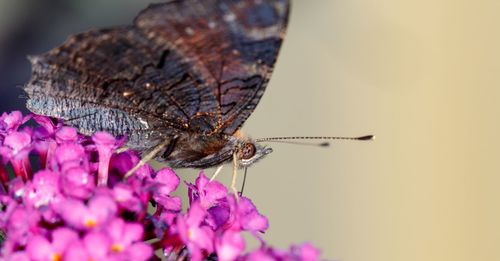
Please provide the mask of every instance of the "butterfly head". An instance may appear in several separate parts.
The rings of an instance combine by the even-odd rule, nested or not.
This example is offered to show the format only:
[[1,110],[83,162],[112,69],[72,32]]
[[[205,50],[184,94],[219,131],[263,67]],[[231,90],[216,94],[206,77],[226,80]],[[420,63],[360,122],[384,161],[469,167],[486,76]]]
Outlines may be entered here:
[[239,167],[247,167],[251,165],[261,159],[265,156],[273,151],[272,148],[266,147],[259,144],[255,141],[249,138],[245,138],[243,139],[239,139],[235,147],[235,152],[238,163],[237,161]]

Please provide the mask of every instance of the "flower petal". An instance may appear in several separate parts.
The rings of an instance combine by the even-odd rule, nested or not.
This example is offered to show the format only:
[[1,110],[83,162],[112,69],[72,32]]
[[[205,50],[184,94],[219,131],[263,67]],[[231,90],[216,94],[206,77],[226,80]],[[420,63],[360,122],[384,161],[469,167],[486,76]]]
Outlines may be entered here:
[[81,162],[82,164],[83,159],[86,159],[85,152],[84,148],[81,145],[77,144],[69,143],[67,144],[63,144],[57,147],[54,154],[53,163],[54,164],[53,169],[58,170],[60,166],[61,167],[66,163],[72,162],[76,162],[78,166]]
[[68,142],[73,142],[77,141],[78,137],[76,129],[71,127],[63,127],[59,129],[58,129],[56,133],[56,142],[60,144]]
[[163,196],[154,196],[154,200],[159,204],[167,211],[177,212],[181,211],[182,207],[181,204],[182,206],[181,198],[177,197]]
[[159,183],[160,185],[155,192],[156,193],[162,195],[167,195],[176,190],[180,182],[179,178],[172,169],[168,168],[163,168],[156,173],[156,178],[155,176],[154,181]]
[[52,232],[52,244],[54,248],[57,252],[62,254],[66,249],[70,243],[79,239],[78,235],[75,231],[68,228],[63,227],[57,229]]
[[65,253],[64,254],[64,259],[62,260],[91,260],[91,257],[90,257],[84,244],[80,241],[75,241],[69,245]]
[[60,254],[61,253],[57,253],[51,244],[46,238],[39,235],[36,235],[29,240],[27,247],[27,253],[29,254],[30,258],[37,260],[51,260],[55,254],[56,255]]
[[16,252],[9,256],[9,257],[8,261],[30,261],[30,257],[29,257],[28,253],[24,252]]
[[117,211],[117,206],[114,200],[111,198],[107,196],[96,196],[90,200],[88,206],[91,213],[95,216],[97,220],[96,221],[100,224],[104,224],[108,222],[116,213]]
[[128,247],[125,253],[127,257],[128,260],[135,260],[137,261],[148,260],[152,257],[153,253],[153,250],[151,246],[143,242],[138,242]]
[[23,131],[19,132],[14,132],[7,135],[4,140],[4,145],[8,147],[13,150],[12,151],[13,155],[17,154],[27,147],[31,144],[31,135]]
[[108,254],[110,250],[111,245],[111,241],[109,237],[105,233],[99,232],[91,232],[83,237],[83,242],[87,250],[88,255],[94,260],[104,260]]
[[82,201],[77,200],[68,198],[59,204],[58,203],[55,207],[56,212],[60,213],[61,217],[63,218],[65,222],[74,227],[79,228],[85,228],[86,219],[90,216],[89,210]]
[[91,195],[92,191],[95,187],[94,176],[89,175],[89,173],[83,168],[78,166],[66,170],[61,178],[61,187],[65,194],[71,196],[82,199],[87,199]]
[[296,253],[295,254],[301,259],[299,260],[310,261],[314,261],[319,259],[320,253],[319,249],[315,248],[312,244],[308,243],[305,243],[300,246],[296,247],[292,246],[291,251]]
[[46,205],[48,205],[51,201],[56,199],[60,193],[59,188],[59,177],[58,173],[48,170],[41,170],[35,174],[32,181],[25,187],[24,202],[36,208]]
[[187,219],[186,219],[188,226],[200,226],[198,225],[202,222],[206,215],[206,213],[205,209],[195,202],[196,203],[192,204],[189,210]]
[[238,232],[230,230],[224,233],[222,237],[218,242],[216,246],[216,249],[218,260],[223,261],[227,261],[234,260],[244,251],[245,247],[245,242],[243,236]]

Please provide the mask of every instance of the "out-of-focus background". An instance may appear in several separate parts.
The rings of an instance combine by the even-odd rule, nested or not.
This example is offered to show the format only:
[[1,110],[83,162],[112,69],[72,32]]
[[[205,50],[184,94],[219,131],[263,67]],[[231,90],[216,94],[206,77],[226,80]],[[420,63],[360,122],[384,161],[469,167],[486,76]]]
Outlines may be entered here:
[[[275,152],[250,169],[245,192],[270,220],[270,229],[264,237],[277,247],[285,247],[292,243],[308,241],[322,249],[324,258],[349,261],[431,261],[500,260],[500,64],[500,2],[494,0],[472,1],[427,0],[419,1],[380,0],[376,1],[294,0],[289,29],[273,78],[257,109],[245,125],[244,130],[254,137],[293,135],[349,135],[378,134],[375,142],[337,142],[327,149],[304,146],[273,144]],[[0,0],[0,111],[24,109],[20,88],[15,88],[29,79],[30,67],[25,55],[42,53],[58,45],[70,34],[91,28],[130,23],[135,14],[147,4],[147,0],[43,0]],[[197,173],[181,170],[180,174],[187,180],[192,180]],[[221,180],[228,185],[231,167],[227,167]]]

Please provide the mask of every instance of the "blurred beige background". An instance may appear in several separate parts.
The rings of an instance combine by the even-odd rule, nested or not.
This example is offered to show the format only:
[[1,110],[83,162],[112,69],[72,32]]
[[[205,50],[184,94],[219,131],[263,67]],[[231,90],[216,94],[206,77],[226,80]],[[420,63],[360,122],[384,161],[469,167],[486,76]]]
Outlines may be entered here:
[[350,261],[418,261],[500,260],[500,71],[500,1],[438,1],[296,0],[293,7],[289,30],[275,73],[266,94],[244,129],[254,137],[282,135],[357,135],[375,133],[378,138],[372,143],[352,142],[336,143],[329,149],[273,144],[275,152],[250,170],[246,192],[270,219],[271,228],[266,238],[282,248],[293,242],[308,240],[323,249],[325,258]]
[[[431,261],[500,260],[500,122],[500,75],[500,41],[499,18],[500,2],[491,0],[474,1],[324,0],[294,0],[289,29],[273,78],[258,108],[245,125],[244,130],[255,138],[290,135],[362,135],[372,133],[377,135],[375,142],[339,142],[327,149],[293,145],[271,144],[275,152],[249,170],[245,192],[269,219],[271,227],[265,238],[276,246],[284,248],[293,243],[308,241],[322,249],[324,258],[349,261]],[[94,26],[125,23],[145,4],[130,0],[109,2],[86,1],[87,23],[73,28],[65,23],[60,35],[48,48],[61,42],[66,34]],[[131,7],[126,16],[105,20],[96,19],[93,15],[109,8],[115,14],[120,13],[119,5]],[[229,185],[231,166],[224,170],[222,181]],[[186,180],[193,180],[195,173],[180,170]],[[11,12],[4,3],[3,13]],[[60,22],[70,18],[61,15]]]

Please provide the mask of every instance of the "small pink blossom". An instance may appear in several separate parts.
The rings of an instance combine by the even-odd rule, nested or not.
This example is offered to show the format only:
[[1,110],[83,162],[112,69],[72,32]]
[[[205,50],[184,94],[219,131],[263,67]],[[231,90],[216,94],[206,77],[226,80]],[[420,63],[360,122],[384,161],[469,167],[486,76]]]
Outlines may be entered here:
[[28,180],[31,174],[31,167],[28,156],[31,150],[31,136],[29,132],[25,131],[13,131],[6,135],[3,140],[3,146],[0,146],[0,155],[3,157],[4,161],[10,161],[14,170],[15,176],[21,177],[25,180]]
[[60,196],[59,177],[59,173],[47,170],[41,170],[35,174],[32,181],[28,182],[25,188],[24,195],[24,201],[26,205],[38,208],[49,205],[51,201],[59,200]]
[[81,166],[76,166],[65,170],[65,171],[60,180],[61,187],[65,194],[73,197],[82,199],[86,199],[91,196],[94,190],[95,186],[95,177],[92,175]]
[[153,193],[153,199],[159,204],[167,211],[180,212],[181,208],[181,198],[177,197],[170,196],[169,194],[176,190],[180,182],[179,178],[170,168],[164,168],[158,171],[152,181],[153,183],[152,187]]
[[36,235],[32,238],[31,238],[26,247],[28,253],[31,259],[36,260],[45,260],[49,261],[56,260],[61,260],[69,244],[70,244],[74,241],[78,240],[78,234],[74,231],[70,229],[64,228],[60,228],[53,231],[50,240],[40,235]]
[[78,134],[75,128],[69,127],[60,127],[62,128],[58,129],[55,135],[56,141],[59,144],[68,143],[72,143],[76,142],[78,138]]
[[187,214],[182,216],[177,216],[177,228],[181,239],[186,245],[190,252],[191,260],[202,260],[204,257],[204,251],[209,253],[213,252],[213,239],[214,233],[209,226],[203,225],[203,221],[206,215],[206,211],[202,207],[195,202],[190,208]]
[[106,185],[108,180],[108,175],[109,165],[113,151],[117,148],[117,141],[113,136],[108,133],[104,132],[97,132],[91,137],[95,143],[99,156],[99,167],[97,185]]
[[89,200],[88,204],[84,204],[82,201],[70,198],[66,199],[58,205],[56,211],[61,215],[65,222],[66,222],[73,227],[84,230],[89,230],[105,226],[110,222],[117,212],[117,207],[115,201],[109,197],[105,196],[95,196]]
[[244,252],[245,248],[245,242],[243,237],[240,232],[229,230],[222,235],[216,242],[216,252],[219,260],[223,261],[227,261],[234,260]]
[[107,226],[106,231],[110,238],[111,242],[111,251],[116,255],[121,256],[123,259],[130,258],[130,260],[147,260],[151,257],[152,253],[150,247],[143,242],[141,242],[143,237],[143,228],[140,224],[136,223],[127,223],[121,219],[115,219]]
[[88,232],[81,240],[76,240],[70,243],[67,248],[64,254],[64,260],[113,260],[110,256],[111,242],[108,236],[104,233],[96,231]]
[[19,111],[14,111],[10,113],[3,113],[0,117],[0,132],[4,132],[7,133],[13,131],[15,131],[30,118],[29,116],[23,117],[22,113]]
[[[201,171],[194,184],[187,183],[189,203],[187,211],[182,211],[181,198],[175,194],[181,182],[173,169],[165,168],[155,171],[148,163],[141,167],[131,177],[124,179],[125,174],[140,161],[139,153],[133,151],[115,152],[126,142],[123,138],[118,139],[107,133],[99,132],[90,137],[79,134],[76,129],[42,116],[23,117],[19,112],[0,115],[0,167],[0,230],[6,233],[1,245],[0,260],[117,260],[185,259],[194,260],[319,260],[319,251],[309,244],[293,246],[288,250],[277,250],[268,245],[260,236],[269,226],[267,218],[259,212],[251,200],[245,197],[236,198],[224,185],[216,181],[210,181]],[[261,241],[261,247],[246,253],[244,233],[249,233]],[[32,128],[22,125],[31,118],[39,125]],[[13,167],[16,177],[9,176],[8,166]],[[29,161],[27,156],[38,156],[38,161]],[[31,168],[39,170],[31,176]],[[153,250],[162,253],[155,256]]]

